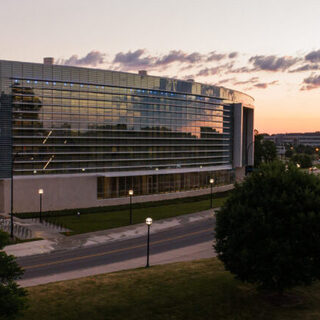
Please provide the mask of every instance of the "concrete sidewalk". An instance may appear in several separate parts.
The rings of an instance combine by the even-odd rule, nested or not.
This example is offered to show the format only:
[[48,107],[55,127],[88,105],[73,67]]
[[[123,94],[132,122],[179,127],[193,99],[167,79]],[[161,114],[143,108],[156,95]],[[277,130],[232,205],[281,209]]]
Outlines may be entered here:
[[[71,250],[77,248],[92,246],[107,243],[145,236],[147,231],[146,225],[143,223],[134,225],[88,233],[71,236],[65,236],[54,230],[45,230],[45,226],[40,224],[38,226],[30,221],[25,221],[26,224],[30,222],[30,227],[32,227],[34,231],[39,228],[37,236],[45,238],[45,240],[41,240],[6,246],[3,250],[7,253],[19,257],[49,253],[58,250]],[[152,232],[154,233],[181,226],[181,225],[203,220],[209,220],[214,219],[214,210],[207,210],[201,212],[179,216],[173,218],[154,221],[152,225]]]

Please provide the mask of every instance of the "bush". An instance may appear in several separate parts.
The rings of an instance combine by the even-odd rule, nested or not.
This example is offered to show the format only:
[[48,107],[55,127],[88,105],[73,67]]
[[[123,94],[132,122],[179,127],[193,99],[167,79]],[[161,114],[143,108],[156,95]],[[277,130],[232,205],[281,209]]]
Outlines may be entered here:
[[222,208],[217,214],[215,235],[216,239],[215,249],[219,258],[224,264],[226,269],[235,274],[237,278],[243,281],[256,284],[261,288],[282,292],[286,289],[299,285],[307,285],[320,278],[320,179],[313,175],[306,174],[291,164],[288,168],[280,162],[274,162],[269,164],[263,164],[258,172],[254,172],[240,185],[236,185],[235,189]]

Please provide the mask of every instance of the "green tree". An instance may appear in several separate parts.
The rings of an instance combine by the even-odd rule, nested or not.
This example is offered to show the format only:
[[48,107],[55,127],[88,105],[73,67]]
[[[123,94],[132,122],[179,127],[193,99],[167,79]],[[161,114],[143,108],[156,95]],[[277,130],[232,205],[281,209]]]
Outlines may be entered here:
[[256,134],[254,137],[254,163],[255,167],[259,167],[261,163],[263,160],[263,145],[262,147],[263,139],[263,135],[261,134]]
[[285,151],[285,157],[287,158],[291,158],[293,155],[293,150],[289,149]]
[[265,162],[270,162],[276,160],[277,156],[277,152],[276,147],[274,142],[267,140],[265,141],[263,141],[263,157]]
[[264,136],[261,134],[257,134],[255,135],[254,144],[254,163],[255,167],[259,167],[262,162],[268,162],[273,161],[275,160],[277,156],[276,147],[274,143],[274,142],[268,140],[264,140]]
[[[4,251],[0,251],[0,318],[14,318],[20,311],[26,307],[26,293],[25,289],[21,288],[16,284],[15,280],[19,279],[23,273],[22,269],[18,265],[15,260],[15,256],[8,256]],[[2,249],[8,242],[8,235],[0,230],[0,249]]]
[[301,145],[301,144],[295,147],[295,152],[300,154],[304,154],[313,155],[315,152],[315,148],[307,145]]
[[247,177],[241,185],[236,185],[235,189],[216,216],[216,227],[215,234],[216,240],[215,249],[219,258],[224,264],[226,269],[235,274],[237,278],[245,282],[257,284],[261,288],[267,289],[281,293],[286,289],[299,285],[307,285],[320,278],[320,179],[316,176],[304,173],[291,164],[287,167],[282,162],[274,162],[267,164],[262,164],[260,170]]
[[312,166],[312,157],[310,155],[306,154],[300,154],[300,153],[292,156],[291,160],[294,164],[298,164],[302,167],[300,168],[308,168]]

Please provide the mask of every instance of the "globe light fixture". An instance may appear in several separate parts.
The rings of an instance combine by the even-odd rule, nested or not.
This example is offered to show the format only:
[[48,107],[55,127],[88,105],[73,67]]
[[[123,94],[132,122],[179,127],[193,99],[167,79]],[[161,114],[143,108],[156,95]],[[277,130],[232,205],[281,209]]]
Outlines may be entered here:
[[146,268],[150,267],[149,266],[149,255],[150,239],[150,227],[152,224],[152,218],[148,217],[145,221],[148,227],[147,245],[147,261]]
[[211,188],[211,192],[210,203],[210,207],[212,210],[213,206],[213,189],[214,179],[212,178],[211,177],[209,181]]
[[133,222],[132,211],[132,198],[134,194],[133,188],[132,190],[131,188],[128,192],[130,199],[130,210],[129,217],[130,219],[129,220],[131,226]]
[[40,197],[39,212],[39,218],[41,224],[42,222],[42,197],[44,193],[44,191],[42,188],[38,190],[38,193]]

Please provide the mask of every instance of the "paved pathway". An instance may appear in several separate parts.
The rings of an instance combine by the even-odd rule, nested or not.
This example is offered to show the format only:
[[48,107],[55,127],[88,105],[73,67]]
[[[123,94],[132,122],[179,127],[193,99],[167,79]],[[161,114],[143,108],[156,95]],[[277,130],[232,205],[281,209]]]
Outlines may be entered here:
[[[111,229],[94,232],[71,236],[67,237],[59,233],[60,231],[30,219],[16,219],[33,230],[35,237],[42,237],[44,240],[35,241],[12,245],[5,247],[4,250],[9,254],[15,255],[17,257],[21,257],[47,253],[59,250],[71,250],[77,248],[86,247],[123,240],[140,237],[146,234],[147,228],[144,223],[135,225]],[[152,225],[152,232],[154,233],[197,221],[213,218],[214,214],[213,210],[207,210],[201,212],[180,216],[168,219],[154,221]]]

